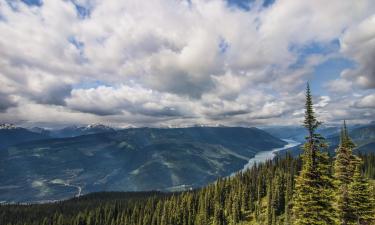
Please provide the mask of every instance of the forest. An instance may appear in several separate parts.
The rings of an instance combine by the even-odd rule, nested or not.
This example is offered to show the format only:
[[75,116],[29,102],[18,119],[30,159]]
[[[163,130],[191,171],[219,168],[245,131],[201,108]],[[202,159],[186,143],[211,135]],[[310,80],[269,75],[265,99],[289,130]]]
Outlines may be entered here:
[[323,137],[316,132],[321,123],[317,119],[314,110],[310,89],[307,85],[304,126],[308,132],[301,156],[294,158],[289,153],[270,161],[255,166],[244,172],[239,172],[235,176],[220,178],[214,183],[202,188],[190,191],[170,193],[154,192],[131,192],[95,193],[65,201],[45,204],[15,205],[0,205],[0,224],[11,225],[139,225],[228,225],[234,224],[271,225],[287,225],[291,224],[300,225],[344,225],[355,224],[368,225],[375,224],[375,154],[352,154],[355,145],[348,134],[345,122],[342,127],[340,144],[336,147],[336,155],[329,155],[326,150],[327,145]]

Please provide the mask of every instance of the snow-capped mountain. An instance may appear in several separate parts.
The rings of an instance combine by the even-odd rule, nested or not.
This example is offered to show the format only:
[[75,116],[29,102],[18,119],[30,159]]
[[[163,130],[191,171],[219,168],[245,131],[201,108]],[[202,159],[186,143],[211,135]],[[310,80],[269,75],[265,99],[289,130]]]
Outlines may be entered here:
[[0,130],[6,130],[17,129],[17,128],[14,124],[6,123],[2,123],[4,124],[0,124]]
[[49,136],[41,133],[36,133],[31,131],[24,128],[18,127],[12,124],[6,123],[2,124],[0,124],[0,149],[5,148],[12,145],[30,141],[45,139],[49,138]]
[[111,127],[101,124],[96,123],[94,124],[90,124],[85,127],[82,128],[82,130],[88,130],[93,131],[91,130],[106,131],[113,131],[115,130]]
[[74,137],[84,135],[100,133],[112,132],[116,130],[115,129],[111,127],[101,124],[88,124],[90,125],[79,127],[81,126],[71,126],[60,129],[54,130],[50,130],[50,136],[53,137],[57,138]]

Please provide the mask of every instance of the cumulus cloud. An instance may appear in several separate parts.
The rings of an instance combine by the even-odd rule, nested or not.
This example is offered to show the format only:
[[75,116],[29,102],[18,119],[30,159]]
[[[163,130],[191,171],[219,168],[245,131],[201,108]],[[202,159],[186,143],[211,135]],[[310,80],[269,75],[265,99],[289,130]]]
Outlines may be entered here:
[[349,80],[354,80],[354,82],[363,88],[371,89],[375,88],[375,66],[374,62],[375,56],[375,13],[364,20],[359,24],[351,27],[347,30],[341,39],[340,39],[342,47],[341,49],[343,53],[350,57],[358,63],[357,68],[347,72],[343,78]]
[[8,108],[16,106],[16,104],[11,97],[5,94],[0,92],[0,112],[3,112],[7,110]]
[[[20,1],[0,0],[0,32],[7,35],[0,35],[0,88],[6,95],[0,95],[0,119],[53,122],[53,117],[30,116],[36,113],[58,115],[61,123],[72,121],[84,123],[100,121],[139,125],[160,125],[201,123],[235,125],[283,123],[295,123],[301,119],[299,111],[303,103],[303,90],[305,82],[312,77],[315,67],[334,55],[354,60],[358,66],[346,70],[322,87],[330,90],[333,95],[317,97],[319,109],[325,119],[334,120],[335,116],[351,116],[362,115],[365,103],[359,103],[357,98],[346,94],[346,99],[337,93],[347,93],[358,87],[369,89],[374,88],[374,15],[375,7],[371,0],[355,1],[332,1],[328,4],[324,1],[278,0],[264,8],[263,1],[254,1],[246,11],[236,7],[223,0],[202,0],[100,1],[94,0],[44,1],[39,5],[30,6]],[[325,47],[338,39],[340,43],[339,51],[304,53],[305,49],[315,43]],[[336,102],[354,102],[349,106],[338,106]],[[335,110],[331,115],[329,109]]]
[[[331,92],[338,93],[345,93],[349,92],[353,90],[352,87],[353,86],[352,82],[345,79],[341,77],[341,78],[336,79],[329,82],[325,85]],[[343,74],[345,74],[346,71],[345,70]]]
[[368,95],[359,100],[356,104],[356,106],[363,108],[375,108],[375,94],[372,94]]
[[183,104],[184,99],[176,95],[161,93],[148,89],[149,90],[139,87],[131,87],[123,85],[117,88],[112,87],[100,86],[96,88],[84,89],[77,89],[72,91],[71,97],[67,98],[66,101],[68,107],[79,111],[86,112],[98,115],[112,115],[121,114],[125,111],[129,113],[136,114],[159,117],[160,116],[172,117],[179,116],[186,116],[190,114],[188,111],[184,112]]

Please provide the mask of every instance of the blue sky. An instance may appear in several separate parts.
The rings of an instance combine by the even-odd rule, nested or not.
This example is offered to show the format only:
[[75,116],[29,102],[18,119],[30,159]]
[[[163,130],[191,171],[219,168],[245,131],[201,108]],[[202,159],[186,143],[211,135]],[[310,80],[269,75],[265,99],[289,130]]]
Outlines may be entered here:
[[197,124],[240,126],[288,125],[300,123],[306,82],[311,82],[319,117],[327,123],[339,123],[343,118],[353,123],[364,123],[374,120],[375,85],[374,68],[370,59],[375,55],[374,37],[375,7],[370,0],[344,2],[335,0],[328,4],[322,0],[307,2],[295,0],[258,1],[240,0],[192,0],[188,1],[170,0],[154,0],[143,2],[109,0],[104,2],[90,0],[52,1],[25,0],[19,1],[0,0],[0,32],[8,34],[0,37],[0,62],[3,68],[0,72],[1,88],[0,120],[20,124],[49,124],[56,125],[98,123],[115,124],[119,126],[185,126]]
[[344,58],[336,58],[328,60],[327,61],[315,67],[311,81],[311,86],[313,90],[322,95],[328,95],[329,93],[325,85],[326,84],[330,81],[339,78],[340,73],[346,69],[356,68],[355,67],[355,63],[352,61],[348,59]]
[[31,6],[40,6],[42,3],[42,1],[40,0],[22,0],[23,2]]

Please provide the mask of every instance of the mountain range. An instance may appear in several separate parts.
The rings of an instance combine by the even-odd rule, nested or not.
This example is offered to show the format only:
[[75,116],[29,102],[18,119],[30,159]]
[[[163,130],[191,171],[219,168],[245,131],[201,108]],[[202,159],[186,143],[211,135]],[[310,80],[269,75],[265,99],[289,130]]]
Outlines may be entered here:
[[80,194],[101,191],[134,191],[157,190],[168,191],[181,190],[201,186],[214,181],[219,177],[226,176],[243,168],[246,162],[258,152],[284,146],[285,142],[257,128],[225,127],[193,127],[189,128],[136,128],[110,131],[65,138],[52,138],[29,141],[2,148],[0,152],[1,167],[0,172],[0,201],[31,202],[65,199]]
[[51,137],[46,134],[33,132],[27,129],[19,127],[17,127],[11,124],[0,124],[0,149],[2,149],[15,144],[36,140],[47,139]]
[[[98,124],[83,126],[72,126],[54,130],[34,127],[27,129],[4,123],[0,128],[0,201],[11,202],[28,202],[47,201],[64,199],[74,196],[99,191],[147,191],[151,190],[170,191],[177,191],[202,186],[214,181],[219,177],[226,176],[242,169],[249,159],[259,152],[282,147],[287,143],[281,139],[292,139],[303,143],[305,132],[303,127],[274,127],[261,129],[255,128],[229,127],[150,128],[139,128],[117,129]],[[350,127],[350,134],[357,146],[355,152],[360,151],[364,153],[375,151],[375,124],[370,124]],[[330,145],[329,151],[333,154],[335,149],[339,142],[338,127],[323,127],[319,131],[327,140]],[[288,151],[295,155],[301,154],[301,145],[278,153],[281,155]]]
[[64,127],[60,129],[46,129],[38,127],[33,127],[29,129],[32,132],[41,134],[46,135],[52,138],[59,138],[74,137],[84,135],[109,132],[115,131],[115,129],[111,127],[101,124],[90,124],[86,126],[72,126]]
[[85,126],[72,126],[66,127],[59,129],[47,129],[38,127],[26,128],[19,127],[12,124],[3,123],[5,124],[0,124],[0,149],[24,142],[32,141],[37,140],[43,140],[53,138],[58,138],[75,137],[84,135],[100,133],[111,132],[115,131],[115,129],[111,127],[100,124],[92,124]]
[[[364,125],[357,125],[349,127],[349,135],[355,144],[356,146],[353,151],[356,154],[361,153],[365,154],[366,153],[375,152],[375,123],[372,123]],[[282,132],[282,128],[277,128],[263,129],[271,134],[277,137],[282,138],[287,138],[303,142],[306,135],[306,131],[301,127],[286,127],[284,132]],[[328,149],[327,150],[331,155],[335,155],[335,150],[340,142],[340,127],[322,127],[317,132],[321,134],[325,138],[328,145]],[[291,153],[296,156],[302,153],[301,144],[292,148],[278,152],[279,155],[283,155],[287,151]]]

